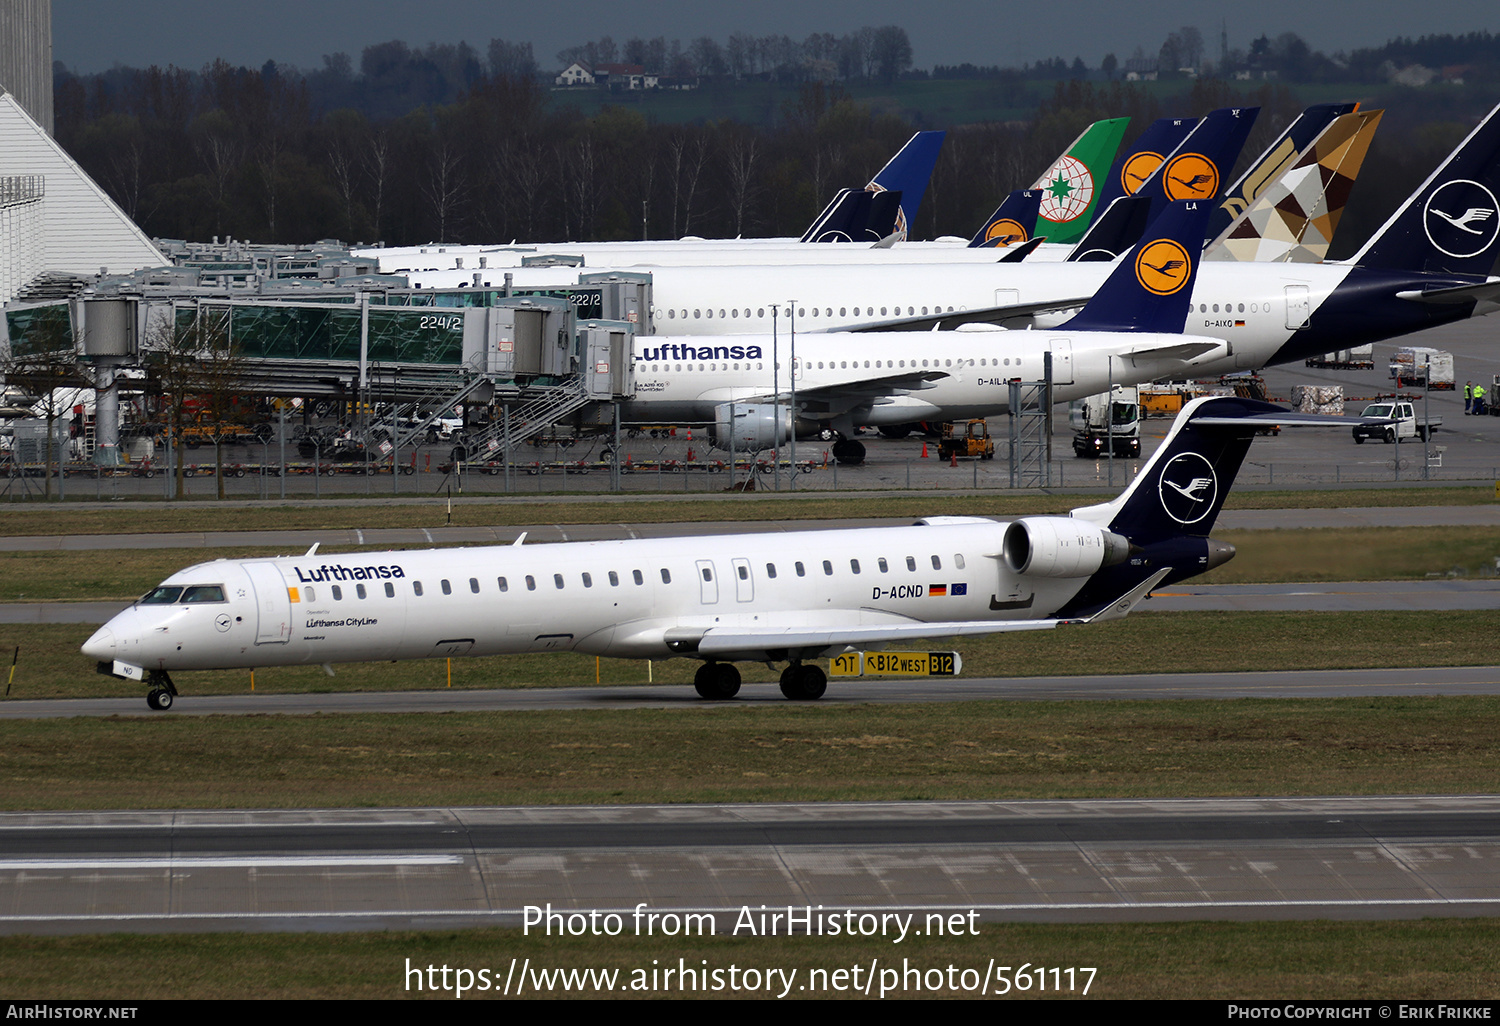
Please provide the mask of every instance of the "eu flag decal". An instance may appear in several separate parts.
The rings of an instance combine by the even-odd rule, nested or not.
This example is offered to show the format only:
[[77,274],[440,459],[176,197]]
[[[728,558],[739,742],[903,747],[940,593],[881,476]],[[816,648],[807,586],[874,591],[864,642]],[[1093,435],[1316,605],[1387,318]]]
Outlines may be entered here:
[[956,583],[951,586],[949,593],[953,596],[965,596],[967,593],[967,587],[966,583]]

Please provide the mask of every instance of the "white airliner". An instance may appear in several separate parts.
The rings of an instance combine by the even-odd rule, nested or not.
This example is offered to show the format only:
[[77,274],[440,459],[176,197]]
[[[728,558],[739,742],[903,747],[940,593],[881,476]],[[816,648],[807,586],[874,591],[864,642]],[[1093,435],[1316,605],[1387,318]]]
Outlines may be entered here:
[[[1500,309],[1500,279],[1489,276],[1500,248],[1500,220],[1482,214],[1500,207],[1500,118],[1494,110],[1349,262],[1314,264],[1209,262],[1199,270],[1184,331],[1226,340],[1235,370],[1296,361],[1340,348],[1379,341]],[[658,267],[652,270],[654,330],[672,336],[786,332],[794,314],[798,334],[829,331],[916,330],[975,322],[1054,327],[1094,294],[1112,270],[1108,263],[880,264],[857,266]],[[516,288],[558,288],[576,284],[577,270],[528,268],[514,272]],[[413,284],[444,289],[466,283],[461,271],[413,275]]]
[[171,675],[183,671],[566,650],[622,658],[692,657],[703,661],[694,684],[705,698],[731,698],[740,688],[734,661],[785,662],[781,688],[792,699],[818,699],[827,677],[811,660],[855,648],[879,648],[889,643],[1059,627],[1124,616],[1155,587],[1204,572],[1233,556],[1233,548],[1207,536],[1256,430],[1265,423],[1325,422],[1252,400],[1218,397],[1197,400],[1183,409],[1162,445],[1125,492],[1113,501],[1060,516],[1024,517],[1008,523],[975,517],[930,517],[913,526],[595,542],[325,555],[207,562],[177,572],[94,634],[82,648],[102,672],[147,683],[151,708],[170,708],[177,691]]

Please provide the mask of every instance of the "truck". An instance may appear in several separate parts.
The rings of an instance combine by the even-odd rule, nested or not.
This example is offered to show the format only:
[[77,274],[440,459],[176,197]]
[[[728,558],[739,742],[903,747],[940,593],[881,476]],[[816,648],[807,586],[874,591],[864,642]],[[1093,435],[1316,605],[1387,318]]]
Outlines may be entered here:
[[1359,416],[1367,418],[1381,418],[1395,423],[1357,425],[1352,429],[1354,441],[1362,445],[1367,438],[1380,438],[1387,444],[1414,437],[1426,441],[1441,424],[1441,418],[1421,418],[1416,415],[1413,402],[1409,398],[1399,396],[1392,399],[1379,401],[1366,406]]
[[1453,357],[1450,352],[1424,347],[1400,347],[1394,351],[1389,364],[1389,374],[1396,384],[1396,388],[1425,386],[1432,390],[1453,390],[1455,386]]
[[1306,359],[1305,363],[1306,367],[1342,369],[1373,369],[1375,365],[1372,343],[1357,347],[1338,350]]
[[1101,393],[1070,404],[1070,424],[1075,430],[1073,446],[1076,455],[1081,458],[1107,455],[1112,450],[1114,455],[1130,458],[1138,457],[1141,451],[1140,432],[1140,389],[1134,386],[1115,386],[1111,393]]
[[939,458],[946,460],[958,458],[988,460],[993,458],[995,448],[984,419],[974,419],[964,422],[944,423],[942,436],[938,444]]

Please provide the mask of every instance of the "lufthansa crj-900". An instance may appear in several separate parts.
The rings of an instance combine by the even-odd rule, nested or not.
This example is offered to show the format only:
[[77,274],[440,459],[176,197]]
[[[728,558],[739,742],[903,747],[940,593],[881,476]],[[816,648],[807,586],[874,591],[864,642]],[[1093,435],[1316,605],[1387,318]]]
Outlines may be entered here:
[[151,708],[170,708],[177,691],[171,675],[184,671],[565,650],[618,658],[699,658],[695,686],[704,698],[728,699],[740,689],[736,660],[786,664],[780,687],[791,699],[817,699],[828,680],[813,660],[855,648],[879,648],[888,643],[1080,625],[1124,616],[1153,589],[1203,572],[1231,558],[1233,549],[1208,535],[1257,428],[1273,423],[1327,422],[1330,418],[1301,418],[1270,404],[1230,397],[1198,399],[1183,409],[1163,444],[1127,490],[1112,502],[1073,510],[1070,516],[1030,516],[1008,522],[972,517],[928,517],[911,526],[469,548],[213,561],[178,571],[95,633],[82,648],[102,672],[146,683]]

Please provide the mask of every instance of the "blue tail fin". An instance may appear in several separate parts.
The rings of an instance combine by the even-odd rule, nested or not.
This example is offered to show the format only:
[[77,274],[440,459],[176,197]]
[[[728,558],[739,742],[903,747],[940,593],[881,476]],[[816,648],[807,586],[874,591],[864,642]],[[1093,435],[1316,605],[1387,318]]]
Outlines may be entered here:
[[1496,107],[1349,262],[1369,268],[1438,273],[1484,275],[1490,272],[1500,251],[1500,160],[1500,107]]
[[1150,202],[1146,197],[1119,196],[1096,218],[1083,238],[1076,244],[1066,260],[1072,262],[1112,261],[1138,242],[1144,233],[1149,220]]
[[1160,119],[1147,128],[1131,147],[1114,162],[1103,184],[1096,210],[1104,211],[1118,198],[1134,195],[1156,170],[1167,156],[1176,149],[1198,123],[1200,119],[1186,118],[1182,119]]
[[896,229],[902,239],[909,237],[909,231],[916,223],[916,217],[936,163],[946,133],[942,131],[917,132],[900,151],[874,176],[865,189],[870,192],[900,192],[902,195]]
[[856,242],[875,243],[896,232],[899,220],[902,195],[901,191],[872,193],[867,191],[846,189],[841,191],[801,238],[800,242]]
[[1183,201],[1169,204],[1163,214],[1151,224],[1140,242],[1125,256],[1079,314],[1060,326],[1059,330],[1181,333],[1184,328],[1201,253],[1203,229],[1214,206],[1206,201]]
[[1335,119],[1356,110],[1357,102],[1314,104],[1302,112],[1233,185],[1224,191],[1224,200],[1210,221],[1206,238],[1210,241],[1216,238],[1253,203],[1265,187],[1294,165],[1298,158]]
[[1099,570],[1059,616],[1092,616],[1161,571],[1169,571],[1159,584],[1168,584],[1199,574],[1229,559],[1234,548],[1207,538],[1255,435],[1266,424],[1255,417],[1289,413],[1283,407],[1233,396],[1199,398],[1185,406],[1161,445],[1123,494],[1108,503],[1073,510],[1073,516],[1105,527],[1129,541],[1132,555],[1123,563]]
[[967,248],[1006,248],[1029,241],[1033,236],[1034,227],[1037,223],[1042,192],[1038,189],[1012,191],[970,241]]
[[[1167,203],[1182,200],[1214,200],[1221,192],[1259,113],[1259,108],[1224,108],[1208,114],[1168,158],[1138,193],[1152,199],[1152,218],[1158,217]],[[1205,240],[1201,237],[1196,248],[1201,251]]]

